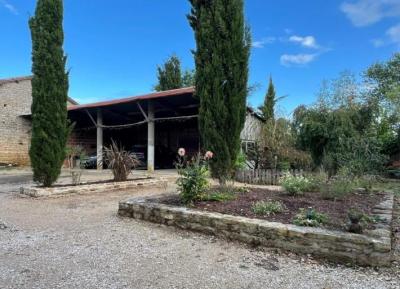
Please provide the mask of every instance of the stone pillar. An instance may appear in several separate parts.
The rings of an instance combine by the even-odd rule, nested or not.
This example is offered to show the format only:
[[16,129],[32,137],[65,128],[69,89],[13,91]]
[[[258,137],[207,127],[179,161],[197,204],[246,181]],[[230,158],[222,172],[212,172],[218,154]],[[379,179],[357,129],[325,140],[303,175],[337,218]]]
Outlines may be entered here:
[[103,118],[101,109],[98,109],[97,112],[97,170],[102,170],[103,168],[103,128],[101,127],[103,124]]
[[150,173],[154,172],[154,155],[155,147],[154,149],[155,143],[155,134],[154,113],[154,105],[153,103],[150,99],[148,102],[148,114],[147,112],[148,120],[148,134],[147,155],[147,169]]

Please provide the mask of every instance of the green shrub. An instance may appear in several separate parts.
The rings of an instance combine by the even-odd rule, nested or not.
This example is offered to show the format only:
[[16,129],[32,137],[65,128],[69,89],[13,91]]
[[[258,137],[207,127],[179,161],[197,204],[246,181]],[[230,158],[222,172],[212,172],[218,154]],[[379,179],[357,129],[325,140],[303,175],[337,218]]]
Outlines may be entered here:
[[247,166],[247,157],[243,152],[239,152],[239,153],[236,159],[235,164],[235,169],[238,170],[245,169]]
[[372,192],[374,184],[377,182],[377,177],[373,175],[364,175],[360,177],[358,177],[355,181],[355,185],[356,183],[357,187],[363,188],[368,192]]
[[348,218],[350,222],[347,228],[349,232],[361,234],[362,233],[364,228],[368,227],[371,224],[373,224],[378,222],[382,219],[378,216],[371,216],[363,212],[356,209],[350,209],[348,212]]
[[114,177],[114,181],[119,182],[126,181],[129,175],[134,168],[140,164],[140,162],[134,153],[126,151],[123,147],[119,145],[112,139],[111,145],[104,148],[104,160],[107,165],[111,170]]
[[280,183],[287,192],[292,195],[299,195],[304,192],[309,191],[312,189],[312,185],[311,181],[307,178],[303,176],[294,176],[290,174],[286,174],[281,178]]
[[233,200],[237,198],[238,193],[247,193],[249,192],[249,188],[245,187],[237,187],[227,184],[229,185],[215,187],[206,194],[201,197],[201,200],[206,201],[220,201],[220,202]]
[[281,170],[285,171],[286,170],[290,170],[291,167],[289,162],[285,161],[282,161],[278,163],[277,167]]
[[294,217],[293,222],[293,224],[300,226],[318,227],[322,226],[328,222],[328,217],[326,214],[317,212],[314,208],[309,208],[306,210],[302,208],[301,208],[298,214]]
[[334,180],[329,184],[327,184],[321,187],[321,191],[322,195],[323,198],[329,200],[341,200],[354,191],[355,187],[353,182],[351,181],[340,179],[336,179],[338,180]]
[[342,199],[354,191],[357,185],[355,181],[354,176],[351,172],[351,170],[345,167],[342,167],[336,176],[332,178],[330,182],[322,186],[321,189],[322,197],[325,199],[334,200],[338,199]]
[[[185,204],[189,204],[196,200],[201,199],[209,188],[209,184],[208,179],[209,175],[208,164],[206,159],[199,155],[195,157],[190,161],[187,161],[183,154],[176,165],[178,172],[179,176],[177,180],[177,184],[181,199]],[[184,155],[184,149],[183,152]]]
[[227,192],[223,192],[215,191],[217,192],[212,192],[201,197],[201,200],[204,201],[214,201],[219,202],[230,201],[236,199],[237,196],[233,193]]
[[310,174],[306,176],[309,181],[310,181],[310,185],[308,189],[310,191],[315,192],[320,191],[322,187],[326,184],[328,180],[328,176],[325,172],[321,171],[321,172]]
[[274,214],[283,212],[286,208],[284,204],[278,201],[259,201],[255,203],[254,203],[252,207],[252,210],[255,214],[260,215],[274,215]]

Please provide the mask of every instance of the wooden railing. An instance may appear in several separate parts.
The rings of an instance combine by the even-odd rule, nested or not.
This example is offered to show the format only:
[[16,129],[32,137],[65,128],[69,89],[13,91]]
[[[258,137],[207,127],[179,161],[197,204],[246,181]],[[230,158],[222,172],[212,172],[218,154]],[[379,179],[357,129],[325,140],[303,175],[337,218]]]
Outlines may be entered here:
[[304,174],[303,170],[292,170],[286,171],[271,169],[246,169],[242,170],[237,170],[235,176],[235,180],[242,183],[252,184],[267,185],[278,185],[280,179],[285,173],[289,173],[295,176],[305,175]]

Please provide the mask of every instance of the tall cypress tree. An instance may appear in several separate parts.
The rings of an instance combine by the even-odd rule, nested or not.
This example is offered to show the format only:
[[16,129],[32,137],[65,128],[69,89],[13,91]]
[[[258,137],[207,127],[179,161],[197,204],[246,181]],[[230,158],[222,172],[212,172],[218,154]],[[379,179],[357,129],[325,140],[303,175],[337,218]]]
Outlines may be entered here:
[[268,90],[265,98],[263,106],[260,107],[261,113],[262,111],[263,116],[266,121],[273,120],[275,116],[274,114],[275,112],[275,106],[277,101],[276,94],[274,86],[272,79],[272,77],[270,77]]
[[162,67],[159,66],[157,69],[158,84],[153,88],[157,91],[163,91],[167,90],[180,88],[183,86],[181,68],[181,64],[179,59],[177,56],[173,55],[166,61]]
[[194,31],[196,42],[196,51],[194,51],[196,70],[195,82],[196,86],[196,94],[200,99],[199,118],[199,126],[203,148],[216,152],[211,164],[212,174],[219,179],[222,185],[232,175],[240,148],[240,134],[245,123],[248,74],[248,66],[250,51],[250,34],[244,19],[244,5],[243,0],[189,0],[192,6],[191,14],[188,16],[190,24]]
[[63,49],[64,34],[63,33],[63,0],[38,0],[34,17],[30,18],[29,25],[31,30],[32,44],[32,70],[33,74],[32,85],[32,135],[30,153],[30,157],[34,175],[34,180],[46,186],[51,186],[57,179],[60,174],[62,165],[66,155],[66,144],[68,136],[67,109],[68,79],[68,74],[65,70],[66,60]]

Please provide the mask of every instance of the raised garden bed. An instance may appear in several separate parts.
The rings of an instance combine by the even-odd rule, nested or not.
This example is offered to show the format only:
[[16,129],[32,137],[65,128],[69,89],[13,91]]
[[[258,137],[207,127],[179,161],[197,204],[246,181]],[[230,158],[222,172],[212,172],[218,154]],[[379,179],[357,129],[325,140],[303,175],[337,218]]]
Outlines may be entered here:
[[[327,222],[324,227],[337,230],[346,230],[346,224],[348,220],[347,214],[351,208],[363,212],[368,216],[372,215],[373,208],[381,202],[385,195],[384,193],[366,194],[368,193],[357,193],[351,194],[340,200],[333,200],[325,199],[321,193],[317,192],[304,193],[302,196],[292,196],[280,191],[274,191],[258,188],[256,188],[249,191],[236,194],[234,199],[221,202],[213,201],[196,201],[191,207],[199,210],[252,218],[262,219],[270,221],[288,224],[292,224],[295,216],[301,208],[307,209],[311,207],[317,211],[326,214],[328,218]],[[259,201],[278,201],[285,206],[284,212],[272,214],[256,214],[251,207]],[[162,203],[177,206],[184,206],[181,201],[178,195],[166,197],[161,200]],[[373,223],[370,223],[369,229],[373,228]]]
[[[308,194],[302,197],[285,197],[282,193],[255,190],[251,192],[242,194],[235,200],[223,202],[196,202],[193,209],[181,205],[176,196],[161,196],[157,198],[133,198],[119,203],[119,211],[120,215],[178,227],[220,236],[254,245],[273,247],[300,253],[307,253],[337,261],[349,262],[364,265],[389,265],[391,260],[391,229],[393,206],[393,193],[382,193],[375,196],[370,196],[367,201],[365,195],[356,195],[341,204],[325,203],[314,195],[311,200]],[[358,205],[360,209],[366,210],[372,217],[376,217],[376,223],[362,234],[356,234],[344,232],[342,227],[335,222],[343,222],[344,214],[349,206]],[[325,228],[304,227],[289,224],[291,219],[299,207],[306,207],[311,204],[314,208],[324,209],[331,214],[332,222]],[[273,198],[286,198],[287,207],[296,211],[274,216],[256,217],[249,207],[253,202],[260,199],[260,195],[264,198]],[[289,198],[297,198],[296,201]]]
[[138,187],[148,186],[161,187],[166,187],[166,181],[162,179],[148,177],[150,178],[142,178],[134,179],[122,182],[104,181],[99,181],[91,183],[86,183],[78,185],[60,185],[48,188],[40,187],[35,187],[21,188],[20,193],[32,197],[45,197],[65,195],[76,194],[96,193],[101,192],[106,192],[120,190],[127,190],[134,189]]

